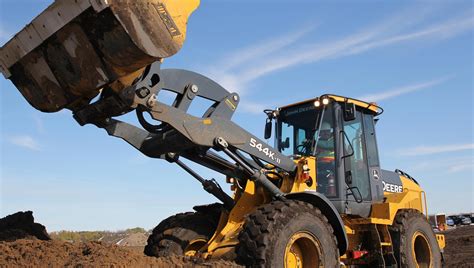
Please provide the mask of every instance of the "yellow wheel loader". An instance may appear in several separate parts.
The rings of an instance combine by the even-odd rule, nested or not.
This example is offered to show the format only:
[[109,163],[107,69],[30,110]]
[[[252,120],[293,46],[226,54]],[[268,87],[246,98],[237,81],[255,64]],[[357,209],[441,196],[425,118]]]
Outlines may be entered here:
[[[161,69],[162,60],[178,52],[185,40],[187,19],[199,4],[199,0],[57,0],[0,49],[0,66],[5,77],[10,79],[32,106],[44,112],[55,112],[65,108],[70,109],[79,125],[92,124],[125,141],[148,157],[164,159],[181,167],[201,183],[204,189],[218,199],[218,203],[194,207],[195,211],[176,215],[162,221],[149,237],[144,253],[151,256],[181,255],[228,259],[249,267],[335,267],[342,266],[397,267],[440,267],[445,237],[434,234],[427,220],[426,195],[416,180],[403,171],[389,171],[381,169],[376,139],[375,124],[383,110],[376,104],[341,96],[327,94],[276,109],[266,110],[265,138],[276,137],[272,147],[230,120],[240,101],[238,94],[230,92],[209,78],[190,71],[174,69]],[[233,194],[229,196],[214,179],[204,178],[186,164],[183,158],[223,174]],[[192,102],[201,97],[212,103],[202,116],[190,115],[188,110]],[[120,121],[117,117],[130,112],[136,112],[139,126]],[[175,101],[167,104],[161,100],[164,92],[173,93]]]

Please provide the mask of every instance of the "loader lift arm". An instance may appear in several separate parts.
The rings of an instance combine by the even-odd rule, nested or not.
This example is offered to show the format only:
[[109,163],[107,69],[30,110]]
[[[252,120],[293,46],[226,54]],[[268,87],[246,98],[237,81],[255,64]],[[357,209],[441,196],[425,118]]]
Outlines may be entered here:
[[[212,169],[229,177],[244,179],[248,178],[267,189],[276,198],[283,198],[283,193],[267,177],[267,170],[252,159],[262,160],[274,168],[290,173],[295,172],[296,166],[292,160],[267,145],[262,141],[231,121],[232,116],[236,109],[239,102],[239,96],[235,93],[231,93],[212,80],[194,72],[176,69],[167,69],[161,70],[159,61],[147,67],[144,72],[133,85],[117,93],[104,87],[100,99],[74,112],[74,118],[82,125],[90,123],[106,130],[109,135],[121,138],[148,157],[166,159],[171,162],[175,162],[203,184],[204,188],[222,201],[226,206],[231,207],[230,199],[222,196],[222,192],[216,183],[209,186],[209,182],[201,178],[177,158],[182,157]],[[202,117],[196,117],[187,113],[191,103],[198,97],[204,98],[213,102]],[[143,129],[112,118],[128,112],[136,110],[138,119]],[[176,97],[172,105],[168,105],[158,100],[161,91],[169,91],[175,93]],[[233,163],[209,150],[212,148],[217,151],[221,151],[234,161]],[[161,124],[155,125],[150,123],[144,118],[144,113],[148,113],[152,118]],[[242,152],[248,154],[252,160],[244,156]]]

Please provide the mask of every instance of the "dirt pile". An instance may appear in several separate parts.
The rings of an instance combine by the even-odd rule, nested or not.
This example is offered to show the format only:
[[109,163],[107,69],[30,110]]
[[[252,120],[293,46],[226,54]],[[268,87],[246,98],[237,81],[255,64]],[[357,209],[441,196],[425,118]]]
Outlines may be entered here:
[[44,226],[35,222],[31,211],[15,213],[0,220],[0,267],[159,267],[182,267],[241,267],[234,263],[220,260],[216,261],[207,261],[198,258],[180,257],[157,258],[144,256],[143,249],[144,234],[135,234],[120,242],[129,246],[119,246],[101,242],[83,242],[73,243],[56,240],[51,240]]
[[49,240],[51,239],[46,230],[45,226],[34,222],[33,212],[29,211],[24,212],[18,212],[0,219],[0,241],[14,241],[18,239],[27,238],[33,237],[42,240]]
[[444,254],[445,260],[445,267],[465,267],[474,268],[474,226],[463,226],[452,230],[445,231],[444,233],[446,240],[446,246]]
[[194,259],[182,257],[154,258],[145,256],[141,253],[135,252],[125,247],[123,247],[95,242],[79,243],[75,244],[71,243],[52,240],[48,241],[22,239],[12,242],[0,242],[0,267],[159,267],[220,267],[240,267],[233,263],[224,261],[213,261],[207,262],[201,259]]

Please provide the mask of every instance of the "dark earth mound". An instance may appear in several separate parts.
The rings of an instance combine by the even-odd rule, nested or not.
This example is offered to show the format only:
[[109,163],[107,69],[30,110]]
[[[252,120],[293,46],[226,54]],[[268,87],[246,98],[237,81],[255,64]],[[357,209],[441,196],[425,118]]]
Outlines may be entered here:
[[18,212],[0,219],[0,241],[14,241],[18,239],[27,238],[33,237],[42,240],[51,240],[51,239],[46,230],[45,226],[34,222],[34,219],[32,211],[28,211],[24,212]]

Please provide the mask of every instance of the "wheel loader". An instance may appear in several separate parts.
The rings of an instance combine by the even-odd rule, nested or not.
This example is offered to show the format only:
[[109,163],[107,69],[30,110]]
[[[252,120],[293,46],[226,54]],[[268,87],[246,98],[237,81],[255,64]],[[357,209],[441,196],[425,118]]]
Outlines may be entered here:
[[[218,202],[194,207],[194,211],[174,215],[162,221],[150,235],[144,253],[150,256],[182,255],[233,260],[240,264],[251,267],[440,267],[445,244],[443,235],[435,235],[427,220],[426,194],[415,179],[401,170],[389,171],[381,169],[376,138],[375,125],[384,110],[374,103],[331,94],[315,94],[315,98],[274,109],[265,110],[266,120],[264,138],[275,137],[273,146],[231,121],[240,101],[239,95],[231,92],[209,78],[191,71],[161,68],[163,60],[179,51],[185,39],[188,18],[199,5],[199,0],[57,0],[0,49],[0,64],[3,75],[12,82],[33,107],[44,112],[56,112],[62,109],[71,109],[74,119],[81,125],[92,124],[105,130],[109,135],[120,138],[148,157],[162,159],[177,165],[198,181],[206,191],[215,196]],[[230,188],[231,196],[213,178],[204,178],[188,165],[189,160],[222,174]],[[191,104],[200,97],[212,103],[202,115],[192,115],[188,112]],[[120,115],[135,112],[140,126],[121,121]],[[173,94],[175,100],[168,104],[161,99],[163,94]]]

